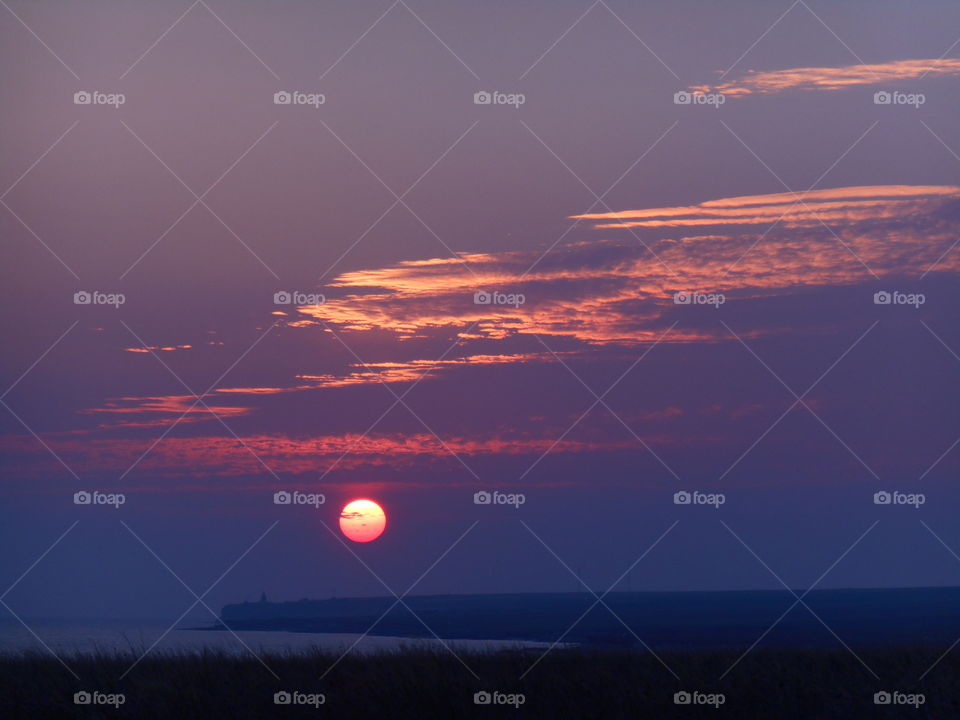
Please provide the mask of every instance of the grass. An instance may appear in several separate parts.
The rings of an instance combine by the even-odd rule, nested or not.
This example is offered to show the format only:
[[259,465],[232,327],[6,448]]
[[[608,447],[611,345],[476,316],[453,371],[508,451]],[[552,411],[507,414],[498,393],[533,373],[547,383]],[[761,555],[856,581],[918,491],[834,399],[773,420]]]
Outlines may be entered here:
[[[479,680],[448,651],[417,648],[343,657],[329,651],[288,654],[264,653],[261,660],[281,678],[277,681],[257,658],[220,652],[150,653],[121,680],[138,654],[97,653],[64,658],[81,680],[77,681],[54,657],[36,652],[0,656],[0,718],[229,718],[233,720],[293,717],[376,719],[513,717],[594,719],[647,718],[827,719],[832,718],[960,718],[960,649],[947,655],[923,681],[917,679],[947,648],[920,647],[858,651],[859,658],[881,678],[877,680],[848,650],[753,650],[720,681],[742,651],[661,652],[658,656],[681,677],[678,682],[653,655],[643,650],[557,649],[547,655],[522,679],[541,651],[517,650],[458,654]],[[874,692],[893,689],[926,695],[921,708],[874,705]],[[721,707],[674,705],[673,694],[678,690],[724,693],[726,700]],[[83,690],[125,694],[121,707],[73,704],[73,693]],[[474,704],[474,693],[481,690],[525,694],[521,707]],[[274,705],[274,692],[324,693],[326,702],[319,706]]]

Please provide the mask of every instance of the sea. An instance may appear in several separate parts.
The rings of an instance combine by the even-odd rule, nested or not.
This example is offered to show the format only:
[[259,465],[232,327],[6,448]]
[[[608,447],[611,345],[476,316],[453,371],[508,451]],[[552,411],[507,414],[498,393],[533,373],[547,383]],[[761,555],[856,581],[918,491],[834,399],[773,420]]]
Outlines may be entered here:
[[307,653],[319,649],[336,652],[376,653],[417,648],[442,648],[446,646],[459,650],[475,652],[517,648],[547,648],[552,643],[525,641],[460,639],[412,638],[371,635],[359,633],[315,633],[268,631],[236,631],[198,629],[208,624],[209,616],[201,620],[184,622],[172,628],[169,620],[33,619],[29,618],[0,620],[0,654],[19,654],[25,651],[50,652],[63,657],[92,653],[131,653],[139,655],[145,652],[202,652],[206,650],[235,654],[264,653]]
[[797,591],[662,592],[612,593],[604,597],[588,593],[561,593],[409,596],[401,608],[390,598],[350,598],[284,603],[247,603],[225,606],[221,613],[230,630],[210,619],[96,620],[16,618],[12,614],[0,620],[0,654],[36,650],[64,655],[93,652],[197,651],[299,653],[318,650],[369,653],[415,648],[455,647],[467,651],[546,648],[555,643],[601,647],[650,647],[697,651],[711,648],[782,647],[857,647],[937,645],[946,647],[960,639],[960,588],[956,587],[816,590],[807,594]]

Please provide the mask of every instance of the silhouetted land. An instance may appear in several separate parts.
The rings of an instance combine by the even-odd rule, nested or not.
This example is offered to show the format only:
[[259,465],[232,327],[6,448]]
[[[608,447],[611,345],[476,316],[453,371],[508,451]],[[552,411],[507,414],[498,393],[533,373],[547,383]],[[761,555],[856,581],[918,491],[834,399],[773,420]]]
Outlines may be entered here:
[[[68,661],[81,680],[76,680],[52,656],[35,653],[0,658],[0,716],[7,718],[136,718],[144,720],[179,718],[228,718],[232,720],[295,717],[395,720],[399,719],[523,717],[542,719],[730,718],[749,719],[960,718],[960,652],[949,653],[922,682],[917,679],[947,648],[873,649],[858,651],[861,660],[881,678],[877,681],[855,656],[840,647],[832,650],[754,650],[723,679],[719,679],[742,651],[665,652],[660,656],[681,678],[677,680],[647,651],[555,649],[522,678],[540,652],[519,651],[461,654],[462,661],[480,677],[476,680],[458,658],[443,650],[405,650],[375,655],[350,655],[337,663],[338,654],[323,651],[305,655],[263,655],[263,662],[281,678],[277,681],[257,658],[212,653],[147,656],[124,680],[118,680],[136,657],[112,655],[74,657]],[[921,709],[874,705],[874,692],[893,689],[926,695]],[[673,694],[681,689],[726,694],[721,708],[674,705]],[[83,690],[125,694],[126,701],[119,709],[73,704],[73,693]],[[525,694],[525,703],[520,708],[474,704],[474,693],[483,690]],[[325,703],[319,707],[274,705],[274,692],[324,693]]]
[[[224,623],[234,630],[274,630],[298,632],[353,633],[418,638],[439,637],[449,639],[496,639],[553,642],[563,635],[564,642],[603,647],[635,647],[639,638],[654,648],[693,649],[749,647],[797,601],[795,596],[785,591],[610,593],[600,605],[590,593],[560,593],[481,595],[411,596],[398,605],[393,597],[350,598],[276,603],[258,602],[227,605],[220,611]],[[838,640],[823,623],[853,647],[900,646],[916,644],[948,645],[960,636],[960,587],[816,590],[802,598],[807,607],[796,605],[761,642],[766,647],[835,647]]]

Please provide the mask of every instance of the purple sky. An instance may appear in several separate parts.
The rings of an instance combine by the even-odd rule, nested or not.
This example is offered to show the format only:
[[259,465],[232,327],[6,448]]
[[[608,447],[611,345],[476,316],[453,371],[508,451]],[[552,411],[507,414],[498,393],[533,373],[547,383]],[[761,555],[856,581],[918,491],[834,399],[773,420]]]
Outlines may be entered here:
[[[287,598],[387,593],[375,574],[399,594],[468,531],[416,588],[417,593],[576,590],[579,580],[605,590],[672,525],[618,590],[774,588],[780,585],[734,533],[791,587],[807,588],[869,529],[820,587],[957,584],[960,565],[937,539],[957,550],[960,335],[957,328],[960,208],[960,8],[954,3],[622,3],[283,3],[12,2],[0,12],[0,233],[5,254],[0,309],[6,340],[0,360],[0,526],[0,593],[69,528],[69,533],[3,599],[22,616],[176,616],[194,600],[136,536],[199,594],[272,528],[206,597],[211,607],[260,594]],[[387,532],[375,543],[346,547],[331,534],[345,501],[371,496],[387,509]],[[273,492],[286,489],[325,494],[321,508],[275,506]],[[479,489],[526,495],[522,508],[474,505]],[[723,508],[674,505],[679,490],[725,494]],[[125,494],[121,509],[73,504],[80,490]],[[925,493],[923,507],[874,505],[881,490]],[[74,304],[77,291],[124,294],[122,306]],[[523,105],[474,104],[478,91],[523,94]],[[523,294],[520,306],[475,304],[475,292]],[[323,104],[274,104],[278,91],[323,94]],[[74,103],[80,91],[123,94],[123,105]],[[316,306],[276,305],[274,294],[323,294]],[[718,306],[675,303],[677,291],[725,301]],[[893,304],[874,304],[876,292],[894,293]]]

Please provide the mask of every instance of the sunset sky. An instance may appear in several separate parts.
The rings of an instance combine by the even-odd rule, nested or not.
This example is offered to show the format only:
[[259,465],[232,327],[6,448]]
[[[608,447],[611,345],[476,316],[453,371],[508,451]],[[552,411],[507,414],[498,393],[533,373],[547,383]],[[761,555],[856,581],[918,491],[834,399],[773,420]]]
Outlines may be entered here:
[[[952,2],[678,2],[404,2],[267,3],[17,2],[0,9],[0,235],[3,243],[0,378],[0,593],[31,568],[3,601],[24,617],[175,617],[211,586],[210,607],[267,594],[276,599],[402,593],[438,560],[414,593],[530,592],[606,589],[653,546],[616,589],[644,590],[809,587],[836,562],[819,588],[960,584],[957,474],[960,469],[960,124],[960,6]],[[337,528],[340,507],[358,497],[375,499],[387,511],[387,530],[375,542],[347,546]],[[873,494],[882,490],[925,493],[922,508],[874,505]],[[675,506],[675,491],[724,493],[722,508]],[[120,508],[74,505],[73,494],[81,490],[125,494]],[[524,494],[522,507],[473,504],[482,490]],[[273,504],[281,490],[324,494],[320,506]],[[77,292],[123,294],[122,305],[75,304]],[[123,104],[74,104],[76,92],[123,94]],[[274,104],[276,92],[323,94],[322,104]],[[523,95],[523,104],[474,104],[481,91]],[[284,296],[322,296],[316,304],[276,303]],[[506,303],[477,303],[477,293],[495,293]]]

